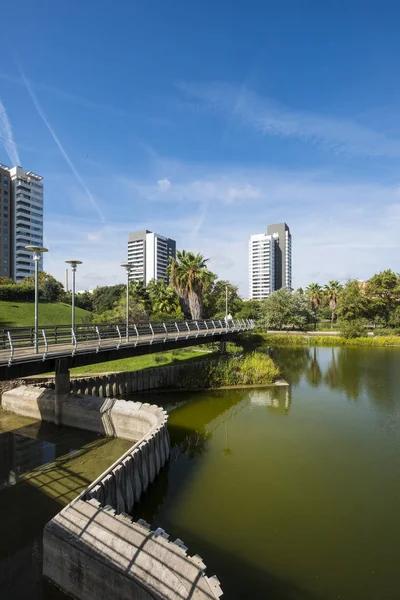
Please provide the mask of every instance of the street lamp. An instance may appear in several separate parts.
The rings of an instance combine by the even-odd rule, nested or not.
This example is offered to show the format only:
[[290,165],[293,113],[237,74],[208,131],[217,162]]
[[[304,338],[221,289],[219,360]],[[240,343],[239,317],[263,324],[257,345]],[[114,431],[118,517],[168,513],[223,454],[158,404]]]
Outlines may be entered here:
[[35,268],[35,307],[34,326],[35,330],[34,337],[35,353],[38,353],[38,298],[38,264],[40,260],[41,254],[48,251],[48,249],[40,246],[29,245],[24,248],[33,253],[33,257]]
[[82,264],[82,261],[78,260],[66,260],[65,262],[71,266],[72,272],[72,329],[74,332],[75,328],[75,275],[77,267],[78,264]]
[[226,289],[226,320],[227,322],[228,310],[228,285],[227,283],[225,287]]
[[126,342],[129,342],[129,279],[130,271],[132,267],[132,265],[128,263],[124,263],[120,266],[126,269],[127,278],[126,291]]

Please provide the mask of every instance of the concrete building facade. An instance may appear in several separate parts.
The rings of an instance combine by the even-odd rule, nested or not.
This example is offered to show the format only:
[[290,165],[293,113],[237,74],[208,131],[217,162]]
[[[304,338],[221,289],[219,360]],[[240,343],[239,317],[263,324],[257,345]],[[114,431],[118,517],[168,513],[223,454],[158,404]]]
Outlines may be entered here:
[[292,290],[292,253],[291,234],[287,223],[271,224],[267,226],[267,235],[271,235],[274,239],[275,247],[275,260],[274,264],[275,272],[275,290],[285,287]]
[[249,242],[249,299],[261,300],[266,298],[273,292],[283,287],[292,289],[292,255],[291,236],[289,228],[286,223],[282,223],[267,226],[267,233],[252,235]]
[[265,298],[274,291],[275,287],[274,274],[275,276],[274,263],[274,254],[275,246],[271,236],[264,233],[251,236],[249,243],[249,284],[250,292],[249,299],[261,300]]
[[167,268],[170,258],[176,258],[176,241],[148,230],[144,230],[136,232],[130,233],[128,244],[128,263],[132,265],[130,273],[130,280],[135,281],[141,281],[146,285],[153,279],[159,280],[164,279],[168,284]]
[[11,196],[10,175],[8,170],[2,165],[0,165],[0,277],[5,278],[11,277],[11,221]]
[[[1,275],[12,277],[17,283],[34,274],[34,261],[31,253],[25,250],[25,246],[30,245],[43,246],[43,203],[44,199],[42,177],[26,170],[19,166],[11,168],[4,165],[0,165],[2,183],[0,185],[0,198],[3,197],[3,207],[0,211],[2,219],[0,248],[2,248],[1,267]],[[43,257],[39,262],[39,270],[43,270]],[[8,275],[4,274],[8,266]],[[7,249],[9,256],[5,256]],[[8,189],[8,194],[3,194]],[[4,188],[4,182],[8,184]]]

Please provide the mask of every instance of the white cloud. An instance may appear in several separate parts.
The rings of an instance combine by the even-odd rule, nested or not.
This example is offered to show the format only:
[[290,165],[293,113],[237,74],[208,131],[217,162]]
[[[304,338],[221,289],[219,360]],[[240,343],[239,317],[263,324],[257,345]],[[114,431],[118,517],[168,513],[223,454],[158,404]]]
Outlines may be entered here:
[[177,86],[191,98],[202,101],[203,105],[214,111],[226,114],[230,118],[249,126],[263,135],[276,136],[297,139],[316,145],[335,152],[350,153],[368,156],[400,157],[400,139],[389,137],[385,134],[357,123],[354,119],[337,117],[293,109],[282,104],[273,99],[259,96],[253,91],[242,86],[214,83],[199,84],[193,83],[181,83]]
[[248,184],[241,187],[231,187],[228,191],[227,195],[229,199],[233,202],[236,200],[257,199],[260,197],[260,191],[252,186]]
[[20,160],[17,146],[14,140],[11,124],[5,107],[0,97],[0,138],[3,140],[5,148],[11,162],[11,166],[17,166],[21,164]]
[[[387,267],[400,272],[400,237],[398,233],[400,222],[400,203],[397,182],[385,184],[365,178],[349,181],[333,172],[303,172],[242,168],[231,169],[182,164],[174,173],[174,182],[167,194],[160,191],[154,174],[147,180],[131,181],[118,177],[108,182],[118,200],[118,210],[111,206],[107,224],[95,229],[90,217],[78,219],[52,213],[47,215],[45,244],[51,250],[45,258],[45,267],[62,281],[65,273],[64,260],[72,254],[84,262],[79,270],[80,290],[123,281],[124,275],[119,265],[126,260],[128,231],[147,228],[176,239],[178,247],[199,252],[210,258],[210,267],[222,278],[227,278],[239,286],[244,297],[248,295],[248,239],[251,234],[265,231],[268,223],[287,221],[293,236],[293,274],[295,286],[304,286],[316,279],[322,284],[332,279],[345,279],[351,276],[364,279]],[[104,188],[107,178],[97,180],[98,189]],[[138,208],[132,213],[132,203]]]
[[171,186],[171,181],[168,179],[159,179],[157,182],[158,188],[162,191],[164,192],[169,190]]
[[100,234],[98,233],[91,233],[89,232],[87,236],[88,241],[92,242],[96,242],[100,240],[101,238]]

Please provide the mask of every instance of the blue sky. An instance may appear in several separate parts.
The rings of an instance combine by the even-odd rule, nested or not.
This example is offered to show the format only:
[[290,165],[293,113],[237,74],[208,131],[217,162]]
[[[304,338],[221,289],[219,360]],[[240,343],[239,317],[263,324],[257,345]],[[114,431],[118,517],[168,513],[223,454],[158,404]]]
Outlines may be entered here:
[[400,8],[396,2],[342,1],[216,1],[191,2],[176,0],[55,2],[51,0],[20,0],[17,13],[13,2],[2,2],[2,22],[12,26],[2,28],[0,79],[0,161],[9,164],[18,159],[23,167],[45,176],[45,243],[50,249],[44,268],[62,280],[67,258],[82,259],[78,280],[80,289],[122,281],[129,231],[146,228],[177,239],[178,247],[204,253],[219,276],[238,284],[245,298],[248,293],[248,235],[265,231],[268,223],[286,221],[292,230],[294,286],[304,286],[313,280],[323,284],[330,279],[367,278],[384,267],[399,271],[400,234],[400,80],[398,74]]

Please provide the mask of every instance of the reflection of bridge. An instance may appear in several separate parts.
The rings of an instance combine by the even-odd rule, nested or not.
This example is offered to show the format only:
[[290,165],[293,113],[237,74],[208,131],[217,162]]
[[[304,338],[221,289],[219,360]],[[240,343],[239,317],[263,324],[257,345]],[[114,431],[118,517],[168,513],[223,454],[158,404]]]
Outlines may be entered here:
[[252,329],[255,325],[251,320],[237,320],[225,322],[225,320],[201,320],[195,321],[175,322],[140,325],[134,325],[127,331],[125,325],[79,325],[73,329],[66,326],[45,327],[41,329],[40,339],[35,340],[33,328],[20,328],[0,331],[0,381],[8,379],[53,371],[66,373],[70,368],[117,359],[207,343],[211,341],[225,341],[238,332]]

